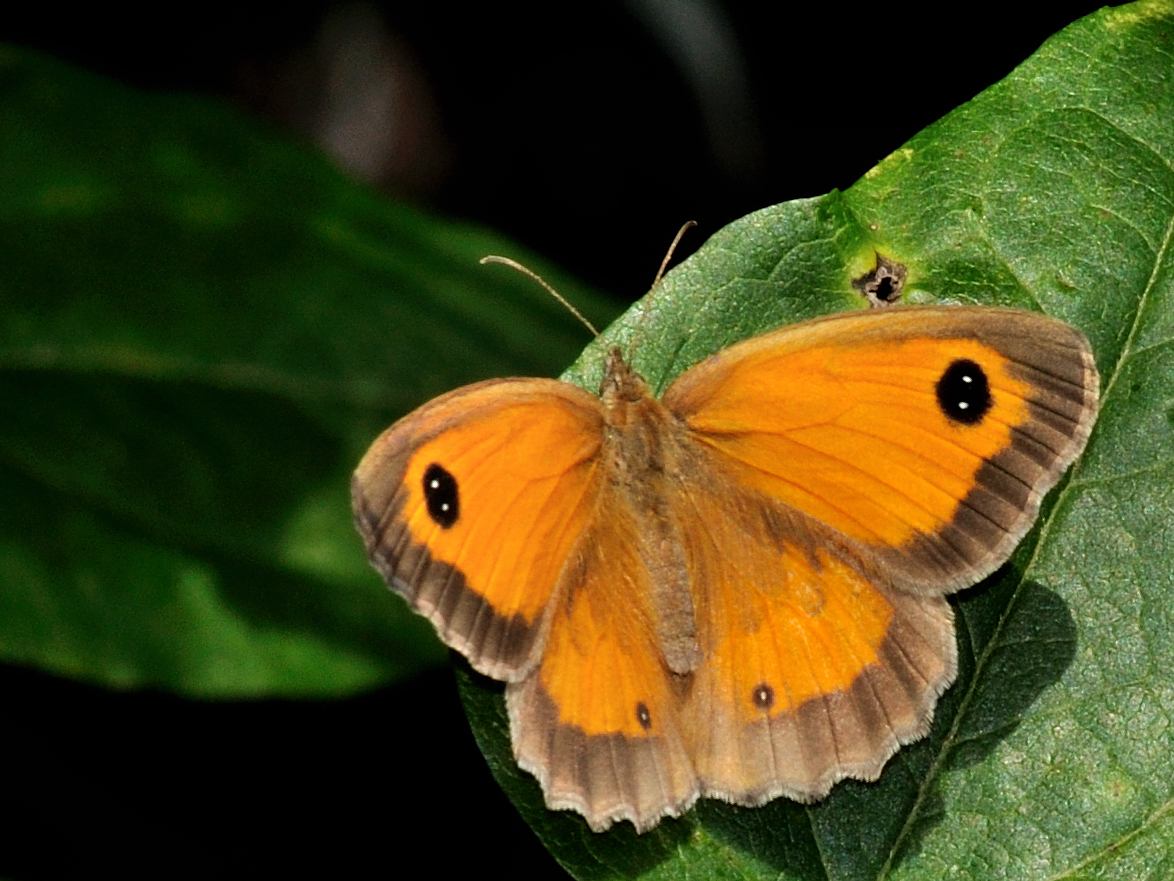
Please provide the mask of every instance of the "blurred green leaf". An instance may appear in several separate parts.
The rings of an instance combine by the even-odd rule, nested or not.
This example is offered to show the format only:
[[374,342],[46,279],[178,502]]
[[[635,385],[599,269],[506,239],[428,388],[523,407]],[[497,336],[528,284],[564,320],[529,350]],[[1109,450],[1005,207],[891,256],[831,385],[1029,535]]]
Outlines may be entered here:
[[811,315],[864,306],[850,282],[873,266],[877,252],[908,267],[907,300],[1013,305],[1047,312],[1083,328],[1093,343],[1102,377],[1103,412],[1086,453],[1048,503],[1039,525],[1004,569],[957,599],[961,668],[958,681],[941,700],[931,736],[898,752],[877,784],[843,783],[825,800],[807,807],[781,798],[760,809],[740,809],[712,801],[639,837],[628,823],[594,835],[576,814],[545,811],[537,783],[513,764],[499,686],[467,673],[461,686],[475,731],[497,777],[555,857],[578,878],[991,879],[1166,879],[1174,876],[1174,819],[1170,812],[1174,765],[1174,620],[1174,432],[1174,6],[1150,1],[1102,11],[1066,29],[1003,81],[921,133],[845,192],[769,208],[729,225],[666,278],[662,287],[593,346],[566,376],[597,388],[604,347],[637,336],[636,366],[658,389],[691,364],[742,337]]
[[381,587],[349,519],[348,475],[368,443],[399,414],[456,384],[506,372],[556,373],[581,348],[586,333],[538,287],[515,272],[477,265],[484,253],[504,252],[540,269],[589,314],[606,314],[604,302],[494,235],[402,208],[350,182],[323,159],[211,101],[136,92],[21,51],[0,50],[0,350],[0,658],[118,686],[159,686],[195,694],[338,694],[403,676],[445,657],[429,626]]

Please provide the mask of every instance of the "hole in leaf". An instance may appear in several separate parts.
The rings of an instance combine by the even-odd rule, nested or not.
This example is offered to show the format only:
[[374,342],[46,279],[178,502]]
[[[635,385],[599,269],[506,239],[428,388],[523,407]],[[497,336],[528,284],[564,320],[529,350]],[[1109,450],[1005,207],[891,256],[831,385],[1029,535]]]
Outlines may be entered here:
[[874,308],[885,306],[897,301],[902,294],[907,273],[905,265],[878,254],[875,269],[852,281],[853,287],[863,295]]

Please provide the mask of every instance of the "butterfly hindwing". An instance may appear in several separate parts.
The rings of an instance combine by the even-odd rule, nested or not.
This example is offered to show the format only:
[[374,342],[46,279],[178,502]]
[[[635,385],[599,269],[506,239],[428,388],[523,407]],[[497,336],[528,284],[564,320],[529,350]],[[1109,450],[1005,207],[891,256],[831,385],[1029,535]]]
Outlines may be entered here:
[[599,521],[575,554],[553,609],[541,664],[526,680],[509,685],[507,696],[514,750],[520,765],[538,776],[550,807],[576,809],[594,829],[602,829],[621,818],[631,820],[639,831],[649,827],[666,814],[679,814],[697,797],[697,783],[680,718],[681,686],[689,684],[667,668],[664,649],[657,639],[657,612],[651,604],[654,590],[635,515],[624,499],[605,495],[606,519]]
[[845,777],[874,779],[897,746],[922,736],[927,729],[935,700],[956,675],[956,650],[952,613],[944,598],[909,595],[885,585],[884,572],[872,569],[831,533],[802,514],[753,496],[728,491],[719,460],[707,467],[697,464],[697,478],[673,508],[684,523],[705,522],[705,530],[681,527],[697,601],[702,662],[693,675],[684,716],[701,793],[743,804],[759,804],[781,794],[806,801],[823,796],[834,782]]

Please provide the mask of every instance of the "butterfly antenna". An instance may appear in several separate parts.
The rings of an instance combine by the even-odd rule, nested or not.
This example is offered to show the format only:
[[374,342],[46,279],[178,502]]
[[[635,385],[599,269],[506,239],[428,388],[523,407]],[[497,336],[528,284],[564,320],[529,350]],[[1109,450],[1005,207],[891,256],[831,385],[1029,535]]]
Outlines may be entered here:
[[627,345],[627,357],[629,364],[634,360],[637,348],[645,335],[643,331],[651,313],[651,296],[663,278],[675,252],[686,232],[697,225],[696,221],[691,220],[684,223],[676,233],[658,269],[649,291],[649,296],[642,300],[641,312],[634,330]]
[[500,264],[511,268],[527,276],[539,284],[556,300],[587,328],[594,337],[599,337],[599,332],[595,327],[581,312],[540,276],[534,271],[510,258],[496,255],[487,255],[479,261],[482,265],[489,264]]
[[673,239],[657,272],[650,289],[655,289],[665,274],[668,266],[677,248],[683,237],[688,230],[697,226],[697,221],[690,220],[684,223],[680,228]]

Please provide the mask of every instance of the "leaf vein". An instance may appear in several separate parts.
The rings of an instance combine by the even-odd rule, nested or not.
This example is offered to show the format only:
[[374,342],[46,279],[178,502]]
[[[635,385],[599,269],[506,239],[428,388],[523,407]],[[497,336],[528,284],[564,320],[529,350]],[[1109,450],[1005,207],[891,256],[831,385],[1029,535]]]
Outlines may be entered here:
[[1169,799],[1156,810],[1141,822],[1136,828],[1107,844],[1099,850],[1091,854],[1082,861],[1068,869],[1049,877],[1046,881],[1062,881],[1062,879],[1075,877],[1081,872],[1101,859],[1118,852],[1127,844],[1134,840],[1160,821],[1169,812],[1174,800]]

